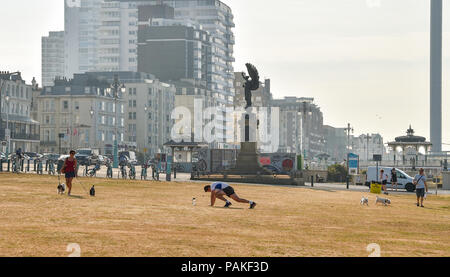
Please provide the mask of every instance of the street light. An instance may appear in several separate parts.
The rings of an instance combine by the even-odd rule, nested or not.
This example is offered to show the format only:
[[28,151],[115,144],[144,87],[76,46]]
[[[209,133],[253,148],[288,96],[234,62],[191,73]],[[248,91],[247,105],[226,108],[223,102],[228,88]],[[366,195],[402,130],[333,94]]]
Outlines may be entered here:
[[6,127],[5,134],[7,141],[7,148],[6,155],[7,159],[9,157],[10,147],[10,142],[11,132],[9,128],[9,115],[10,109],[9,102],[10,98],[7,94],[7,96],[5,96],[5,100],[7,105],[6,120]]
[[[91,120],[94,120],[94,128],[92,133],[93,143],[94,146],[97,147],[96,135],[96,131],[97,127],[96,128],[97,121],[96,123],[96,118],[94,118],[95,112],[92,106],[91,107],[91,108],[89,112],[91,117]],[[89,141],[90,143],[90,138]],[[92,130],[92,127],[91,128]]]
[[119,98],[119,92],[124,93],[126,92],[126,88],[124,84],[120,84],[119,81],[118,74],[114,74],[114,81],[109,88],[106,89],[107,93],[111,95],[112,92],[115,104],[115,114],[116,120],[115,129],[114,148],[114,152],[113,156],[114,156],[113,166],[114,168],[118,168],[119,167],[118,154],[118,139],[117,141],[118,133],[117,126],[118,122],[117,117],[117,102]]

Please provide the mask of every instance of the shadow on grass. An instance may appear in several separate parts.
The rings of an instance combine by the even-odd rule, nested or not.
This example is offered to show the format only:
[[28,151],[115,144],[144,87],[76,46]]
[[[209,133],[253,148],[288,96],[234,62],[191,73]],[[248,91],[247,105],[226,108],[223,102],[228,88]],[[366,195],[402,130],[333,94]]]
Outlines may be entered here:
[[218,209],[233,210],[244,210],[244,208],[228,207],[230,208],[220,207],[215,207],[213,208]]
[[73,195],[68,196],[69,198],[78,199],[87,199],[85,197],[81,196]]

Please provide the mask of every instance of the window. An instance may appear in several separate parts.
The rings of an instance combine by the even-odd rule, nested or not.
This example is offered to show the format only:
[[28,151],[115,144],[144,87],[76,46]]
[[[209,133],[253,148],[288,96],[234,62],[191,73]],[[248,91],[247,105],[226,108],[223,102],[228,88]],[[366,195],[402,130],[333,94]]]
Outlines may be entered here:
[[63,101],[63,109],[66,110],[68,109],[68,101]]

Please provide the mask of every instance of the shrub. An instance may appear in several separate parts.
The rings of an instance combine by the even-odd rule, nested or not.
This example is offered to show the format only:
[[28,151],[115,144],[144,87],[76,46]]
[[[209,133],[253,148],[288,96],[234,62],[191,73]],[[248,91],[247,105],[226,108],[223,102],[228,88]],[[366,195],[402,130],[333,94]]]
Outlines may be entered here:
[[345,166],[339,164],[335,164],[328,167],[328,181],[337,182],[343,182],[346,180],[347,174],[347,170]]

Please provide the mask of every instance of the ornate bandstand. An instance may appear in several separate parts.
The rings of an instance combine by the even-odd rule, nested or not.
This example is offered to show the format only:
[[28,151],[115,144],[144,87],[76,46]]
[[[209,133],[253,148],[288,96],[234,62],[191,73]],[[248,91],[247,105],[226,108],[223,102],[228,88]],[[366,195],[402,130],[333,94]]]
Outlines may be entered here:
[[401,157],[404,164],[408,160],[416,162],[418,161],[420,156],[423,156],[426,161],[427,153],[431,152],[432,143],[427,141],[425,137],[416,136],[414,131],[410,125],[406,136],[401,136],[396,138],[394,142],[389,142],[388,145],[390,149],[394,152],[394,161],[396,161],[397,157]]

